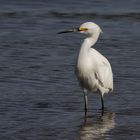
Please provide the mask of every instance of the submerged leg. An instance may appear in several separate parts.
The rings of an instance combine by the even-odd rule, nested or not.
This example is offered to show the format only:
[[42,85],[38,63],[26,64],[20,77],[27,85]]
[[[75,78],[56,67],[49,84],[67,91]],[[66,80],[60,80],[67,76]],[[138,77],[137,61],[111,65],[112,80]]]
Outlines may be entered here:
[[88,90],[84,90],[84,98],[85,110],[85,116],[87,116],[88,104],[87,91]]
[[101,93],[101,99],[102,107],[102,111],[104,111],[104,106],[103,95]]

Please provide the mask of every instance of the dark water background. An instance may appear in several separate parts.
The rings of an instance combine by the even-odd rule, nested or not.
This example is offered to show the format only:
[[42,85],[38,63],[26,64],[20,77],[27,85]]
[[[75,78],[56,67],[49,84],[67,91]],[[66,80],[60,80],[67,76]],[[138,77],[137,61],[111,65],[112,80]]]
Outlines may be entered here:
[[[70,1],[62,0],[0,0],[0,139],[3,140],[94,140],[140,140],[140,63],[140,0],[134,0],[72,0]],[[114,76],[114,93],[105,96],[105,102],[106,110],[103,117],[101,116],[100,105],[100,98],[93,94],[89,94],[89,109],[88,118],[84,119],[83,100],[82,92],[74,74],[74,68],[75,60],[84,36],[79,34],[57,35],[57,32],[66,29],[77,26],[87,21],[93,21],[100,25],[104,33],[96,45],[95,48],[108,58],[112,65]]]

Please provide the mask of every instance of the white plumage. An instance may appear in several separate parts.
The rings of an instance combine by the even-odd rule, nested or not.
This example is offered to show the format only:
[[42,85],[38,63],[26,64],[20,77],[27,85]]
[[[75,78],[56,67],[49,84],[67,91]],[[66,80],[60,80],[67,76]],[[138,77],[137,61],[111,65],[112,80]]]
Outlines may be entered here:
[[72,30],[61,32],[60,33],[74,32],[79,31],[77,32],[83,33],[87,35],[87,37],[84,41],[80,49],[80,51],[77,59],[75,71],[77,77],[84,92],[85,106],[85,114],[87,111],[87,91],[90,91],[95,93],[99,93],[101,96],[102,106],[102,110],[104,109],[103,96],[106,93],[113,90],[113,76],[111,66],[108,60],[101,54],[96,50],[93,48],[91,48],[97,41],[99,37],[99,36],[102,31],[98,25],[92,22],[87,22],[83,24],[78,28]]

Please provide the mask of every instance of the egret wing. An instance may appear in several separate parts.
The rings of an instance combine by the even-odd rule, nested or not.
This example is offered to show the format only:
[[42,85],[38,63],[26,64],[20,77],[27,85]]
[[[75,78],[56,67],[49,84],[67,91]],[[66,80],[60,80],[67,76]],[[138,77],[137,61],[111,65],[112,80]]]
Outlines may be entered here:
[[113,90],[113,76],[111,66],[108,60],[101,54],[97,51],[92,49],[91,50],[90,52],[94,60],[94,65],[95,63],[94,67],[95,75],[101,86],[110,90]]

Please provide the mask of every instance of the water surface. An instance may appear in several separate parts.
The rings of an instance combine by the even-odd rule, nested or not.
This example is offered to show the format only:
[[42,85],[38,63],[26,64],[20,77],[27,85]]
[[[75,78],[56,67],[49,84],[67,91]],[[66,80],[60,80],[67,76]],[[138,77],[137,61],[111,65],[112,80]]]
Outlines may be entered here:
[[[54,0],[48,1],[27,0],[21,1],[15,0],[11,1],[7,0],[2,0],[0,6],[0,105],[0,139],[5,140],[60,140],[64,139],[71,140],[100,140],[104,139],[115,140],[136,140],[140,139],[140,97],[139,93],[140,73],[140,48],[139,46],[140,42],[139,38],[140,28],[140,11],[139,9],[140,1],[136,0],[131,0],[125,1],[119,0],[115,1],[109,0],[105,1],[101,0],[96,1],[89,0],[83,1],[79,0],[75,1],[74,0],[68,1],[63,0],[59,1]],[[75,60],[79,50],[83,39],[85,36],[78,34],[56,35],[59,31],[73,27],[76,27],[87,21],[93,21],[100,25],[104,33],[101,36],[95,48],[108,58],[113,68],[114,78],[114,92],[105,96],[105,104],[106,108],[105,113],[101,115],[100,105],[101,107],[100,99],[97,95],[89,94],[89,110],[87,119],[84,117],[83,102],[83,95],[74,74],[74,70]]]

